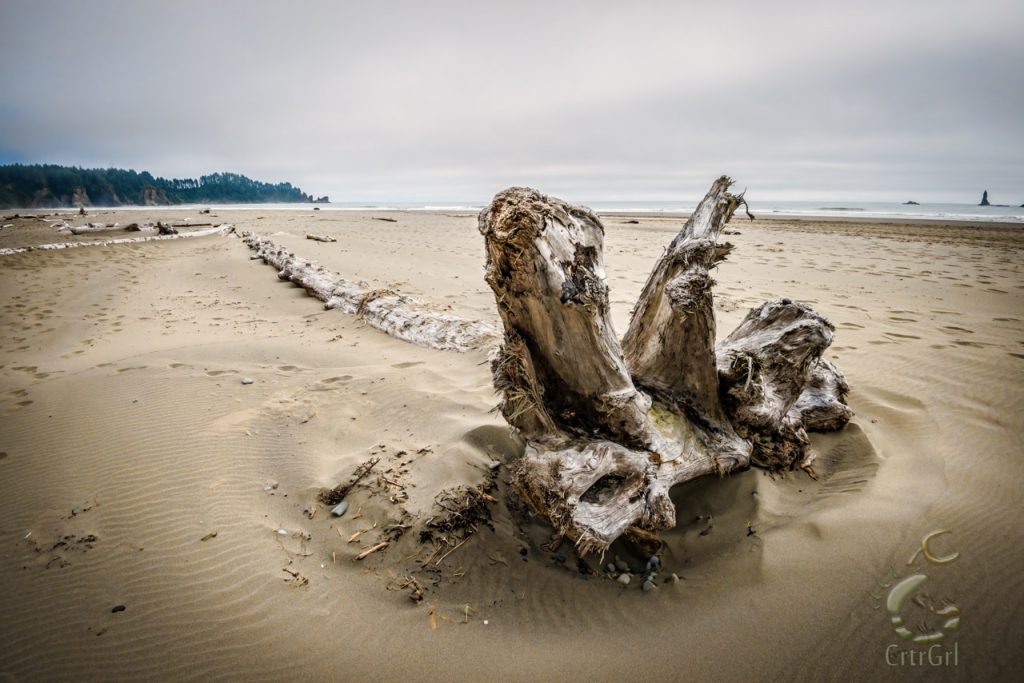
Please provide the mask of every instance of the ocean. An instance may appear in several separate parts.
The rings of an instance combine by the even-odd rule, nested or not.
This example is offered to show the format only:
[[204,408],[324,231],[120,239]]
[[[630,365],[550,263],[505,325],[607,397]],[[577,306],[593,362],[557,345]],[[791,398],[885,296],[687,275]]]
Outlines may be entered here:
[[[910,205],[892,202],[764,201],[750,200],[750,210],[757,217],[792,217],[890,219],[918,219],[1017,223],[1024,224],[1024,207],[1015,206],[1005,207],[996,206],[982,207],[970,204],[938,203],[925,203]],[[424,202],[386,201],[382,202],[333,202],[325,204],[268,204],[178,205],[163,207],[114,207],[120,210],[198,209],[215,206],[217,210],[242,210],[273,209],[310,211],[314,206],[327,211],[383,211],[450,212],[454,213],[477,212],[484,207],[484,202]],[[685,216],[692,212],[697,202],[675,201],[604,201],[579,202],[602,214]]]
[[[969,204],[927,203],[912,205],[889,202],[751,201],[750,210],[756,216],[839,218],[961,220],[975,221],[1024,223],[1024,207],[981,207]],[[695,208],[696,202],[672,201],[604,201],[580,202],[601,214],[626,214],[687,215]],[[381,202],[371,203],[348,202],[333,202],[320,207],[330,210],[381,210],[461,212],[481,210],[485,204],[469,202]]]

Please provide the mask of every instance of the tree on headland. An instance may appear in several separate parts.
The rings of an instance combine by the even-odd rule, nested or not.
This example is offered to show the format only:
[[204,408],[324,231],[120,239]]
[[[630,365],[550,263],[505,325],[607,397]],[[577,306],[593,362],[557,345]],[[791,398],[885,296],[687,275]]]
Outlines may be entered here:
[[113,168],[103,169],[88,169],[48,164],[42,165],[11,164],[0,166],[0,207],[49,208],[84,206],[157,205],[192,203],[256,203],[277,202],[281,203],[312,202],[314,198],[287,182],[274,184],[257,181],[237,173],[215,173],[195,179],[167,179],[154,176],[148,172]]

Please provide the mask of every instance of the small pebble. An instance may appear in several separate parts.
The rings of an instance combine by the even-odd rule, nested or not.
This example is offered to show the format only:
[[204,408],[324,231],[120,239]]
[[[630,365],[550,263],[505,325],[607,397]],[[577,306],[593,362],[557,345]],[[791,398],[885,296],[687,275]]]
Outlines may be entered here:
[[628,572],[629,568],[628,564],[624,561],[618,559],[615,563],[617,570],[621,572]]
[[631,576],[627,573],[623,573],[618,577],[617,581],[621,584],[625,586],[629,585],[631,580]]
[[115,613],[122,612],[126,610],[126,606],[122,604],[119,604],[114,606],[111,610],[112,613]]
[[278,528],[276,531],[277,534],[282,536],[286,536],[288,535],[288,531],[286,529],[282,528]]
[[349,507],[349,502],[343,501],[331,510],[331,514],[336,517],[340,517],[344,515],[347,511]]
[[654,568],[660,567],[661,562],[660,557],[653,555],[648,559],[648,565]]
[[680,581],[680,577],[675,573],[671,573],[671,579],[673,583],[677,583]]
[[648,579],[642,584],[642,588],[643,592],[648,592],[655,587],[653,580]]
[[241,380],[241,384],[246,385],[250,385],[254,383],[254,379],[246,377],[248,378],[244,378]]
[[611,562],[606,565],[606,570],[610,573],[614,573],[616,570],[616,565]]

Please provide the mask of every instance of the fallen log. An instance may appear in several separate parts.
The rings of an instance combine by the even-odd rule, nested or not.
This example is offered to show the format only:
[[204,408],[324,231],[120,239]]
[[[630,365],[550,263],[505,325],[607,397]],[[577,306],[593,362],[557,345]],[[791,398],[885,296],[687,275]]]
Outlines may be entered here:
[[486,280],[493,292],[504,329],[503,344],[491,363],[502,415],[526,440],[525,454],[510,467],[512,486],[536,513],[548,519],[559,535],[574,540],[580,552],[602,551],[623,533],[647,534],[675,526],[675,509],[669,497],[670,487],[707,474],[724,474],[754,464],[778,471],[806,463],[806,428],[840,429],[852,415],[843,400],[847,386],[839,370],[819,357],[832,339],[832,325],[807,307],[784,300],[760,306],[716,349],[711,270],[733,247],[717,242],[723,227],[744,200],[728,192],[731,180],[719,178],[655,265],[632,314],[630,326],[620,346],[611,322],[603,259],[604,226],[594,213],[524,187],[501,191],[478,218],[487,251]]
[[175,239],[202,237],[216,235],[227,235],[234,231],[233,226],[227,224],[207,229],[184,233],[168,235],[150,235],[138,237],[130,237],[105,240],[83,241],[45,244],[25,247],[9,248],[0,249],[0,256],[10,255],[35,251],[57,250],[81,247],[96,246],[109,246]]
[[444,312],[388,289],[371,289],[363,283],[352,282],[312,261],[299,257],[288,250],[249,231],[242,233],[243,242],[253,250],[258,258],[278,269],[278,278],[302,286],[310,295],[324,302],[324,307],[359,316],[370,325],[396,338],[429,348],[448,350],[467,351],[474,348],[486,348],[496,342],[498,335],[492,326],[480,321],[469,320]]
[[116,225],[107,225],[103,223],[91,223],[81,226],[69,226],[69,230],[72,234],[77,235],[99,232],[104,232],[118,229]]
[[322,235],[312,234],[306,233],[306,239],[321,242],[329,243],[336,242],[336,238],[332,237],[328,235]]

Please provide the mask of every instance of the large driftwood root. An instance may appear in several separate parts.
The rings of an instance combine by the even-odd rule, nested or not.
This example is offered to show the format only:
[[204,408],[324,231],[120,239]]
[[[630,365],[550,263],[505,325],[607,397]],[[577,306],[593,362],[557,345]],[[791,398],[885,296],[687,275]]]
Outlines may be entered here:
[[535,512],[549,519],[558,533],[575,541],[581,552],[602,551],[623,533],[646,533],[674,527],[676,513],[668,493],[672,486],[710,473],[723,474],[754,464],[781,470],[806,462],[806,429],[840,429],[852,415],[843,399],[848,388],[842,374],[820,355],[832,340],[832,324],[807,307],[784,300],[765,304],[751,312],[737,330],[716,349],[711,270],[732,248],[717,241],[722,229],[744,199],[727,191],[732,181],[724,177],[719,178],[653,269],[621,346],[611,323],[603,259],[604,226],[593,212],[523,187],[501,191],[478,218],[487,253],[486,280],[493,290],[504,330],[503,345],[493,357],[492,370],[503,416],[528,441],[523,457],[511,466],[511,484]]
[[469,320],[438,310],[401,294],[385,289],[370,289],[364,284],[348,280],[314,262],[300,257],[267,239],[247,231],[241,234],[243,242],[254,251],[254,256],[277,269],[279,278],[299,285],[328,308],[359,316],[372,326],[396,338],[429,348],[462,351],[494,345],[498,333],[489,325],[479,321]]

